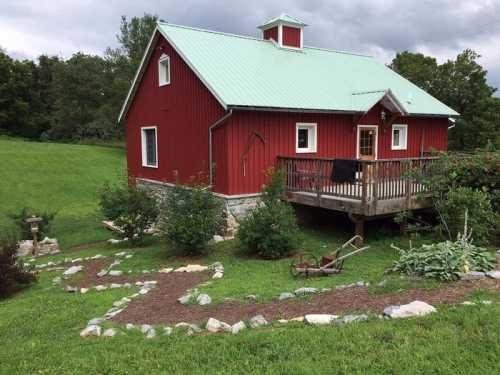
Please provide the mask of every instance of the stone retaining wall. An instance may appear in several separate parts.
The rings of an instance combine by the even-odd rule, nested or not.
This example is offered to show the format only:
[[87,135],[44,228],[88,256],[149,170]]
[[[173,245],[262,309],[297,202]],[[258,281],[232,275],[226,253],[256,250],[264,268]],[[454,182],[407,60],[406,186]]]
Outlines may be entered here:
[[[234,235],[238,225],[238,221],[244,218],[258,203],[260,194],[229,196],[216,193],[214,194],[225,203],[225,212],[227,216],[227,226],[226,231],[229,236]],[[164,202],[169,192],[174,186],[173,184],[146,179],[136,179],[136,185],[147,190],[157,199],[160,204]]]

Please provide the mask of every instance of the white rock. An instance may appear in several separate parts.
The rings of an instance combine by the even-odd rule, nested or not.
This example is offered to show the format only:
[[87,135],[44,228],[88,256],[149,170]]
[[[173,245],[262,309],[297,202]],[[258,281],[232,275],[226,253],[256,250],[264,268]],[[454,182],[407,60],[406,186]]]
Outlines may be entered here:
[[252,317],[249,322],[249,323],[252,328],[256,328],[262,326],[267,325],[268,323],[265,318],[261,315],[257,315],[257,316]]
[[134,284],[137,286],[143,286],[144,284],[144,282],[138,281]]
[[136,328],[134,324],[128,323],[126,325],[126,329],[129,330],[135,329]]
[[90,258],[93,260],[95,260],[99,259],[104,258],[104,256],[100,254],[98,254]]
[[122,312],[125,309],[112,309],[108,311],[105,315],[110,319],[115,316]]
[[190,301],[192,297],[192,296],[188,294],[187,294],[183,296],[182,295],[179,299],[178,297],[178,302],[180,302],[182,304],[188,304]]
[[147,339],[151,339],[155,337],[156,337],[156,330],[153,328],[152,328],[147,332],[146,337]]
[[133,256],[133,254],[129,254],[125,256],[125,259],[131,259]]
[[296,289],[294,293],[297,295],[313,294],[318,292],[319,291],[315,288],[309,287],[303,287],[303,288]]
[[476,305],[476,303],[471,301],[465,301],[461,303],[462,305],[467,306],[472,306]]
[[164,327],[164,331],[163,335],[165,336],[169,336],[171,335],[173,330],[172,327]]
[[103,291],[107,289],[107,286],[103,285],[99,285],[95,286],[95,289],[98,291]]
[[110,283],[110,288],[113,289],[121,288],[122,286],[121,284],[113,283],[111,285]]
[[289,322],[288,320],[284,319],[280,319],[279,318],[278,323],[283,324],[285,324]]
[[102,336],[107,337],[114,337],[117,333],[117,331],[115,329],[111,328],[107,329],[106,329],[102,335]]
[[82,337],[95,336],[100,336],[101,334],[101,327],[98,325],[90,325],[80,332],[80,336]]
[[108,239],[107,242],[110,244],[118,244],[122,242],[124,240],[119,240],[111,238],[112,239]]
[[139,290],[139,294],[144,295],[148,293],[149,291],[149,289],[147,288],[143,288]]
[[98,272],[97,275],[98,277],[102,277],[105,276],[108,272],[108,270],[102,270]]
[[81,294],[85,294],[90,290],[87,288],[81,288],[80,291]]
[[296,317],[289,320],[292,322],[302,322],[304,321],[304,317],[302,316],[298,317]]
[[69,268],[62,274],[65,276],[70,276],[75,274],[79,272],[83,269],[83,266],[73,266]]
[[223,278],[223,273],[221,272],[215,272],[212,277],[214,279],[218,279]]
[[280,294],[279,299],[280,300],[284,300],[288,299],[295,298],[295,295],[292,293],[288,292],[284,292]]
[[246,329],[246,326],[244,322],[242,321],[240,321],[232,325],[231,330],[231,332],[232,334],[236,334],[245,329]]
[[159,272],[160,273],[170,273],[175,269],[171,268],[162,268],[164,269],[160,269]]
[[227,332],[232,332],[232,326],[227,323],[223,322],[220,322],[221,327],[222,331]]
[[119,252],[114,254],[115,257],[123,257],[128,254],[126,253],[128,252],[122,251],[124,252]]
[[198,264],[194,264],[192,265],[188,265],[184,267],[180,267],[175,270],[174,272],[189,272],[187,273],[194,272],[200,272],[205,271],[209,268],[207,266],[197,265]]
[[309,324],[318,325],[324,325],[333,323],[334,320],[338,318],[338,316],[329,314],[308,314],[304,316],[305,321]]
[[335,320],[335,324],[341,325],[348,324],[356,322],[368,320],[368,316],[364,314],[360,314],[362,315],[346,315],[343,317],[339,319]]
[[486,277],[487,276],[494,279],[500,279],[500,271],[498,270],[493,270],[495,271],[490,271],[486,273]]
[[106,320],[106,319],[102,317],[97,317],[99,318],[95,318],[88,321],[87,326],[98,325],[99,325],[105,322]]
[[475,271],[471,271],[467,273],[462,273],[460,274],[460,278],[463,280],[469,281],[473,280],[484,279],[486,276],[487,275],[483,272]]
[[151,325],[147,324],[143,324],[140,329],[143,334],[147,333],[149,331],[153,328]]
[[490,300],[482,300],[481,303],[485,305],[491,305],[492,303],[492,301]]
[[79,258],[71,260],[71,263],[75,263],[82,262],[83,260],[82,258]]
[[74,293],[78,291],[78,288],[77,287],[69,286],[70,285],[66,286],[65,290],[67,291],[65,292]]
[[213,237],[213,241],[216,243],[225,241],[224,240],[224,237],[223,237],[219,235],[214,235]]
[[206,330],[212,333],[215,333],[220,331],[221,329],[221,322],[218,320],[214,318],[209,318],[206,325]]
[[108,272],[108,275],[111,276],[121,276],[123,275],[123,271],[117,270],[112,270]]
[[197,296],[197,301],[199,305],[207,305],[211,303],[212,302],[211,297],[207,294],[201,294]]
[[126,283],[122,285],[124,288],[132,288],[132,284],[128,283]]
[[384,315],[388,316],[391,318],[404,318],[416,316],[422,316],[437,311],[434,307],[424,302],[420,301],[414,301],[410,303],[403,305],[398,305],[390,306],[384,309]]

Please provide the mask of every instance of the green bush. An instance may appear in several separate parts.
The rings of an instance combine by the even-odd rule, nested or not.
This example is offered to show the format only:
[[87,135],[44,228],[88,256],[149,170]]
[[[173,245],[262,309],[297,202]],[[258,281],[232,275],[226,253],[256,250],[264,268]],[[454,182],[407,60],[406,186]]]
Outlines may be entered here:
[[491,255],[486,249],[469,244],[464,245],[461,241],[452,242],[448,241],[430,245],[424,245],[419,248],[410,248],[409,250],[399,249],[400,253],[400,259],[395,262],[389,271],[404,273],[411,276],[419,276],[429,278],[434,278],[443,281],[453,281],[459,278],[461,273],[472,271],[479,271],[483,272],[491,270],[494,265],[494,261]]
[[9,217],[13,220],[15,224],[19,229],[21,238],[24,239],[31,239],[32,237],[31,229],[30,224],[25,220],[33,216],[42,218],[42,221],[38,225],[39,230],[37,235],[39,239],[42,239],[50,234],[50,225],[56,214],[52,212],[43,212],[30,209],[24,206],[18,213],[10,214]]
[[441,223],[437,228],[442,232],[447,234],[450,239],[456,238],[460,232],[465,218],[465,213],[468,212],[468,225],[472,231],[472,235],[477,243],[482,244],[487,243],[493,233],[495,225],[495,213],[493,210],[490,199],[490,195],[484,192],[466,187],[453,188],[447,192],[444,199],[436,201],[435,205],[441,219]]
[[16,255],[17,245],[15,239],[10,237],[0,239],[0,299],[6,298],[12,295],[18,291],[36,281],[36,276],[22,265],[18,263]]
[[241,221],[237,234],[240,245],[248,254],[255,254],[267,259],[275,259],[287,256],[297,248],[300,242],[299,231],[294,211],[290,204],[281,200],[283,192],[283,180],[284,176],[283,171],[269,172],[270,182],[263,190],[262,201],[257,207],[250,212],[246,218]]
[[132,244],[137,244],[143,241],[145,230],[155,224],[159,213],[156,200],[152,197],[148,195],[146,191],[135,186],[117,186],[113,187],[106,184],[100,192],[99,203],[103,214],[107,219],[111,220],[125,232],[121,235],[129,239]]
[[208,250],[208,246],[214,235],[220,233],[224,230],[225,222],[225,218],[222,201],[218,198],[205,186],[196,184],[188,187],[177,185],[171,190],[167,196],[162,213],[165,219],[164,230],[167,238],[180,254],[192,256],[204,253]]

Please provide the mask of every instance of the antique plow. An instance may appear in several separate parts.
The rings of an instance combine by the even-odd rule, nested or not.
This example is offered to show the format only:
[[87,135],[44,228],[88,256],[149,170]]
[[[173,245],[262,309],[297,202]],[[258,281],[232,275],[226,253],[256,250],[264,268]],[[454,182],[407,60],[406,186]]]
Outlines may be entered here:
[[[359,247],[355,245],[356,240],[362,240],[362,236],[356,235],[339,247],[329,255],[324,256],[320,259],[310,252],[304,252],[295,256],[290,265],[290,271],[293,276],[305,275],[306,277],[314,275],[326,275],[334,273],[339,273],[343,270],[344,261],[349,258],[368,249],[370,246]],[[355,249],[346,255],[341,255],[343,251],[348,248]]]

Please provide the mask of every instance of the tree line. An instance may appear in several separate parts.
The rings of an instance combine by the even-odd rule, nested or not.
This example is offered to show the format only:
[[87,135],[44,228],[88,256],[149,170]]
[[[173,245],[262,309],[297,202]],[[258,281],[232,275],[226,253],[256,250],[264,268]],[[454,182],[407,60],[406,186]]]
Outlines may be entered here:
[[[26,60],[20,61],[12,59],[0,48],[0,133],[40,140],[77,141],[88,139],[97,139],[105,141],[124,139],[124,126],[117,123],[117,117],[136,70],[158,19],[157,15],[145,14],[141,17],[122,18],[117,39],[120,45],[116,48],[107,48],[103,56],[91,55],[79,51],[66,60],[56,56],[41,55],[36,61]],[[449,133],[449,148],[457,150],[472,150],[479,147],[500,147],[500,99],[494,96],[496,89],[487,84],[487,71],[478,63],[479,55],[469,48],[455,58],[440,65],[434,57],[405,51],[397,54],[388,66],[461,114],[454,127]]]

